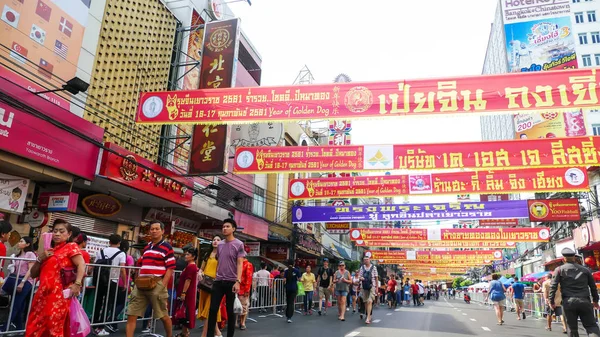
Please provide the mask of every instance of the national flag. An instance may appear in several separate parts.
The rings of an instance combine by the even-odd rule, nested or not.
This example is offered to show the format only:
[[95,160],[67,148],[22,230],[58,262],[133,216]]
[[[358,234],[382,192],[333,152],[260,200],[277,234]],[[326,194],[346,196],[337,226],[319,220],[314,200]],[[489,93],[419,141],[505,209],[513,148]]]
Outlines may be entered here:
[[53,65],[43,59],[40,59],[38,71],[41,74],[51,79],[53,70]]
[[39,43],[43,45],[45,40],[46,34],[46,32],[38,26],[34,24],[33,23],[30,34],[30,38]]
[[38,3],[36,9],[36,14],[49,23],[51,15],[52,9],[52,8],[42,1],[38,0]]
[[56,40],[55,43],[54,52],[58,55],[65,59],[67,58],[68,48],[65,44],[58,40]]
[[7,5],[5,5],[3,9],[1,19],[5,22],[11,26],[16,29],[18,27],[18,23],[20,18],[20,13],[15,10]]
[[10,56],[15,59],[21,63],[25,64],[28,53],[28,50],[22,46],[15,42],[13,42],[11,47]]
[[61,17],[59,25],[59,31],[60,31],[66,35],[66,36],[71,37],[72,29],[73,31],[73,24],[65,18],[63,17]]

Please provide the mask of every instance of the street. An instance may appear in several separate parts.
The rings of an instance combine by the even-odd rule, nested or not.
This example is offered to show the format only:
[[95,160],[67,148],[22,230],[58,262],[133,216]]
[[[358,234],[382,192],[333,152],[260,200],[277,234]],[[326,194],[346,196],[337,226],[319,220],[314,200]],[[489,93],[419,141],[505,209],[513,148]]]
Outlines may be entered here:
[[[403,307],[393,310],[383,307],[376,308],[374,312],[374,322],[368,326],[361,321],[358,314],[347,313],[345,322],[337,322],[336,307],[331,307],[327,316],[319,317],[316,313],[312,316],[306,317],[295,313],[292,324],[288,324],[284,318],[272,317],[261,317],[257,315],[249,316],[259,321],[256,323],[248,321],[246,331],[237,330],[235,335],[245,337],[305,337],[309,336],[348,337],[386,337],[409,336],[432,337],[471,336],[553,336],[562,335],[561,324],[554,324],[552,333],[544,329],[545,321],[529,317],[525,320],[518,321],[514,313],[507,312],[505,316],[505,325],[497,326],[493,308],[473,303],[469,305],[460,300],[446,300],[442,298],[438,301],[427,301],[424,307]],[[123,325],[119,333],[111,335],[116,337],[124,336]],[[157,333],[163,334],[162,326],[158,322]],[[197,329],[191,335],[199,335],[201,330]]]

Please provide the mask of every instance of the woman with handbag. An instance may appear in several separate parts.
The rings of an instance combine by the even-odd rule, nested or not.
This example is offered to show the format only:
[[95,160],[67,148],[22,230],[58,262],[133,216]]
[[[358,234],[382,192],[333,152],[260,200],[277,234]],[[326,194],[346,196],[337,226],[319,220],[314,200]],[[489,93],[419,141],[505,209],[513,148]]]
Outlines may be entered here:
[[72,298],[79,296],[82,288],[82,281],[85,275],[85,264],[78,245],[72,241],[72,227],[66,220],[58,219],[53,224],[51,249],[40,253],[30,272],[32,278],[39,278],[39,287],[35,293],[31,306],[31,310],[27,324],[25,336],[30,337],[46,336],[53,337],[59,337],[70,336],[70,307]]
[[198,256],[198,251],[194,248],[189,248],[185,251],[184,258],[187,264],[180,276],[176,291],[179,296],[175,306],[174,321],[179,322],[182,326],[182,333],[178,334],[177,337],[189,337],[191,329],[195,328],[196,316],[195,318],[196,302],[197,276],[199,270],[195,262]]
[[498,322],[497,324],[500,325],[504,324],[503,317],[504,308],[506,307],[506,294],[505,296],[506,289],[503,284],[499,280],[500,276],[497,274],[492,274],[492,281],[489,285],[489,290],[485,300],[486,302],[489,298],[493,302]]
[[[222,240],[222,238],[218,235],[214,235],[212,242],[212,250],[204,258],[199,272],[198,281],[198,287],[200,291],[200,297],[198,305],[198,319],[203,320],[204,322],[202,337],[207,337],[207,322],[210,309],[212,284],[216,277],[218,262],[216,258],[217,252],[217,247]],[[223,336],[219,329],[218,324],[222,319],[220,311],[217,316],[217,324],[215,332],[216,337]]]

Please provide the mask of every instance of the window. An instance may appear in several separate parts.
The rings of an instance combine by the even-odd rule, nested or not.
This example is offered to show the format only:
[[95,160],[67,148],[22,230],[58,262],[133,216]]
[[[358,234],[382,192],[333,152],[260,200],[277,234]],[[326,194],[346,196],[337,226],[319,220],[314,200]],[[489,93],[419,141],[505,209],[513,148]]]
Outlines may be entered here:
[[595,44],[600,43],[600,32],[591,32],[590,34],[592,38],[592,43],[594,43]]
[[257,186],[254,186],[254,191],[253,206],[252,210],[255,215],[262,217],[264,217],[265,211],[265,191],[264,189]]
[[574,13],[576,21],[576,23],[583,23],[584,21],[584,13],[582,12],[578,12]]
[[593,134],[595,136],[600,136],[600,124],[592,124]]
[[581,33],[577,36],[579,36],[579,40],[580,44],[584,45],[587,44],[588,44],[587,33]]
[[590,22],[594,22],[598,21],[596,19],[596,12],[594,11],[589,11],[587,12],[588,16],[588,21]]
[[588,67],[592,66],[591,55],[587,54],[588,55],[582,55],[583,65],[584,67]]
[[571,2],[575,3],[579,3],[581,1],[579,0],[574,0]]
[[600,54],[595,54],[595,61],[597,66],[600,66]]

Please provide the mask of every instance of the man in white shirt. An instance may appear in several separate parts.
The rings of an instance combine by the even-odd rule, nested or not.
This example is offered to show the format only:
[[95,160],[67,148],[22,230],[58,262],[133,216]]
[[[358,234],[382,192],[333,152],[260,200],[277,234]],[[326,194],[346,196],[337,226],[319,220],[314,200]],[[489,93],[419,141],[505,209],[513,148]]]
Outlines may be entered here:
[[267,266],[265,263],[261,263],[261,270],[255,273],[255,279],[257,287],[258,295],[258,302],[259,300],[258,307],[260,308],[260,312],[266,312],[266,309],[262,308],[270,305],[269,296],[270,292],[269,289],[271,274],[267,270]]
[[425,293],[425,289],[424,285],[423,285],[421,280],[418,280],[419,294],[419,300],[422,306],[423,304],[424,306]]
[[[97,284],[96,291],[96,302],[94,312],[94,323],[99,323],[109,321],[113,321],[117,313],[112,312],[115,307],[115,302],[118,289],[118,285],[119,273],[125,280],[126,276],[125,268],[117,268],[125,266],[126,262],[126,254],[120,250],[121,236],[113,233],[109,238],[109,242],[110,246],[96,253],[95,260],[95,264],[106,264],[108,267],[96,267],[95,269],[93,283]],[[116,332],[109,324],[105,326],[98,326],[95,331],[97,336],[106,336],[110,334],[105,330]],[[103,284],[105,278],[108,274],[109,284]],[[113,314],[108,315],[108,311]]]

